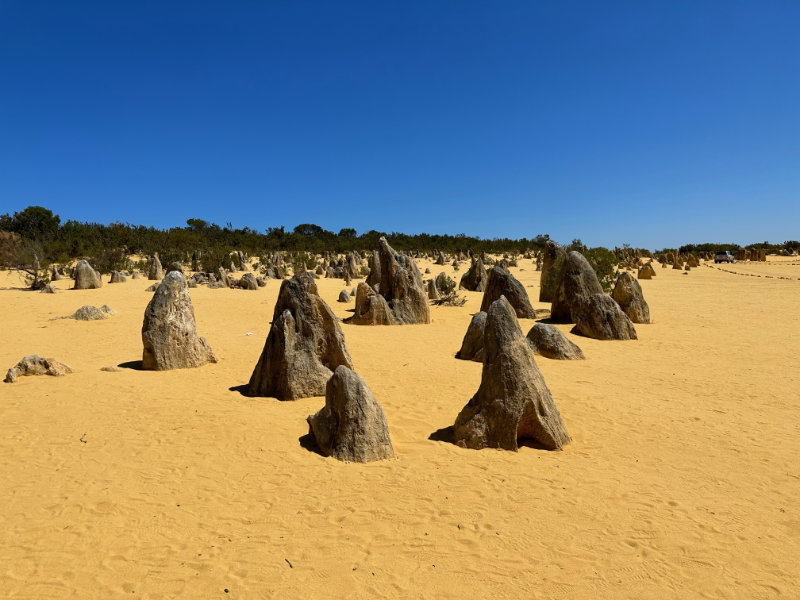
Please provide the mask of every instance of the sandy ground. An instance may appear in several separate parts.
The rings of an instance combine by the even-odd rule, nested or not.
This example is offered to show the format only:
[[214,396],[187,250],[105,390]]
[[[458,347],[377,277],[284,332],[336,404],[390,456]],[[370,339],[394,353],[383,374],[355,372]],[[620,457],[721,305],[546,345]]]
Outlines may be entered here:
[[[220,357],[219,364],[171,372],[102,372],[99,368],[141,359],[141,319],[150,296],[145,279],[104,286],[101,290],[68,291],[71,281],[58,281],[59,294],[22,292],[16,277],[0,272],[0,366],[4,371],[26,354],[39,353],[68,363],[77,373],[62,378],[30,377],[0,387],[0,595],[4,598],[498,598],[800,598],[800,320],[800,265],[770,257],[770,262],[729,266],[740,273],[787,276],[792,280],[740,276],[704,266],[689,273],[658,268],[656,279],[641,282],[655,323],[637,326],[638,342],[601,342],[572,336],[588,357],[580,363],[536,358],[574,441],[563,452],[467,450],[428,437],[449,424],[479,386],[481,365],[453,358],[482,294],[468,292],[464,308],[434,307],[430,326],[342,327],[356,367],[384,407],[398,459],[364,465],[340,463],[303,448],[298,440],[307,433],[306,416],[322,407],[322,397],[292,402],[247,398],[232,389],[247,382],[263,346],[280,282],[256,291],[192,289],[199,330]],[[105,321],[52,320],[87,304],[110,304],[118,313]],[[341,280],[319,280],[320,293],[341,318],[351,306],[336,303]],[[538,274],[530,260],[511,270],[538,299]],[[521,321],[525,333],[534,322]]]

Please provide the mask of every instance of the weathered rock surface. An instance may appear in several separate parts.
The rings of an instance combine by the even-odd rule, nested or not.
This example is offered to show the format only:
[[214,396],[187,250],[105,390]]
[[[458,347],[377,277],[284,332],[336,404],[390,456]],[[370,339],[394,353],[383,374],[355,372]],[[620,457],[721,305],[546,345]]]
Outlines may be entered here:
[[464,360],[469,360],[477,362],[483,362],[484,354],[483,343],[484,345],[484,332],[487,316],[486,312],[481,311],[473,315],[462,343],[461,349],[456,353],[455,357]]
[[40,291],[40,293],[43,293],[52,294],[56,293],[56,288],[51,284],[45,284]]
[[364,282],[360,282],[357,287],[355,296],[356,298],[354,315],[345,320],[346,323],[358,325],[396,325],[397,323],[388,304],[383,296],[377,293],[368,285]]
[[29,355],[24,357],[13,367],[9,369],[3,382],[10,383],[15,383],[20,376],[44,375],[57,376],[61,376],[74,372],[69,366],[51,358],[45,358],[39,355]]
[[339,295],[337,299],[338,302],[343,303],[349,303],[351,298],[350,299],[350,295],[347,290],[342,290]]
[[258,283],[253,273],[247,271],[242,277],[239,282],[239,287],[243,289],[248,290],[254,291],[258,290]]
[[276,397],[280,400],[287,400],[324,395],[327,382],[336,368],[342,365],[352,369],[352,361],[346,347],[342,330],[333,312],[319,295],[315,281],[309,272],[300,272],[282,283],[265,346],[247,387],[247,395]]
[[380,283],[382,278],[380,257],[378,251],[371,253],[368,259],[368,266],[370,270],[365,282],[376,291],[380,292]]
[[119,271],[113,271],[111,274],[109,283],[123,283],[127,281],[127,277]]
[[638,271],[638,279],[648,280],[653,278],[652,277],[656,276],[656,272],[654,268],[651,263],[647,263],[641,267]]
[[421,275],[415,261],[406,255],[399,254],[390,247],[386,239],[382,237],[379,241],[379,253],[381,275],[379,291],[388,304],[396,321],[401,324],[425,324],[430,323],[430,311],[426,292]]
[[566,257],[566,253],[564,249],[553,241],[547,241],[543,253],[541,264],[540,289],[539,298],[539,302],[552,302],[554,297],[556,286]]
[[571,251],[567,255],[561,270],[552,301],[551,317],[555,322],[570,323],[576,322],[576,314],[585,304],[590,296],[604,292],[595,272],[584,256],[576,251]]
[[394,453],[385,416],[381,407],[362,378],[346,366],[340,364],[327,382],[325,392],[325,406],[317,413],[308,417],[309,429],[323,454],[345,462],[357,462],[364,463],[393,457]]
[[503,268],[495,266],[490,269],[486,288],[481,305],[480,310],[487,313],[490,306],[503,295],[514,309],[517,317],[535,319],[536,313],[530,302],[528,295],[523,285],[511,274]]
[[86,289],[97,289],[102,287],[102,281],[99,273],[93,269],[89,263],[85,260],[80,260],[75,267],[74,277],[75,281],[74,288],[79,290]]
[[209,362],[217,362],[216,357],[204,338],[198,335],[193,307],[184,275],[178,271],[173,271],[165,276],[157,288],[145,311],[142,329],[143,353],[142,368],[146,370],[164,370],[197,367]]
[[183,267],[180,262],[176,261],[170,263],[167,268],[166,271],[167,274],[174,271],[178,271],[182,273],[184,273],[184,271]]
[[521,330],[512,305],[502,296],[489,307],[484,334],[484,359],[481,383],[477,392],[459,414],[453,427],[453,441],[464,448],[498,448],[517,451],[519,439],[533,440],[547,449],[560,449],[571,440],[557,408],[534,359],[533,352]]
[[586,359],[581,349],[564,335],[559,329],[552,325],[541,323],[536,323],[527,334],[527,337],[535,354],[538,354],[546,358],[560,360],[579,360]]
[[163,268],[157,253],[155,253],[148,272],[148,280],[159,280],[163,279],[164,275]]
[[643,292],[641,287],[637,280],[631,275],[623,272],[619,274],[613,291],[611,296],[619,305],[622,310],[630,319],[633,323],[646,324],[650,324],[650,316],[649,307],[643,296]]
[[586,303],[579,309],[576,315],[576,324],[572,332],[600,340],[634,340],[638,338],[633,324],[614,299],[603,293],[591,295]]
[[72,316],[73,319],[84,321],[101,320],[106,318],[115,312],[112,308],[107,305],[103,305],[102,307],[97,307],[89,305],[85,305],[77,310]]
[[488,274],[481,259],[477,258],[472,260],[470,268],[462,277],[460,281],[459,287],[466,290],[484,292],[488,283]]
[[427,283],[427,295],[430,300],[438,300],[440,297],[439,291],[437,287],[435,279],[430,279]]

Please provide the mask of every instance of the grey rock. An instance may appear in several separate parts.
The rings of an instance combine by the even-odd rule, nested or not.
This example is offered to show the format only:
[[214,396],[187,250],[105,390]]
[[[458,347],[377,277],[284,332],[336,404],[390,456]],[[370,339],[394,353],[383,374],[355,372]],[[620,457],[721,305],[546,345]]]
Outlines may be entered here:
[[535,354],[543,356],[546,358],[558,360],[583,360],[585,357],[580,347],[567,338],[559,329],[552,325],[541,323],[536,323],[527,334],[527,337]]
[[250,272],[246,272],[242,277],[239,282],[239,287],[243,289],[248,290],[254,291],[258,290],[258,283],[255,276]]
[[251,396],[268,396],[283,400],[289,400],[324,395],[326,383],[335,369],[341,365],[352,368],[352,361],[346,347],[341,327],[331,309],[318,294],[317,286],[312,276],[306,272],[300,272],[282,283],[274,311],[272,324],[262,353],[247,386],[247,394]]
[[567,255],[561,270],[554,294],[551,311],[551,317],[555,322],[568,323],[575,323],[577,311],[581,310],[591,295],[604,293],[596,274],[584,256],[576,251],[571,251]]
[[463,340],[460,350],[456,353],[455,357],[464,360],[469,360],[482,363],[484,356],[484,333],[487,317],[487,313],[482,311],[473,315]]
[[158,281],[164,278],[164,273],[163,268],[157,253],[155,253],[148,272],[148,280],[154,280]]
[[88,321],[106,319],[110,314],[114,314],[114,310],[106,305],[100,308],[89,305],[85,305],[77,310],[71,317],[77,320]]
[[75,267],[75,280],[74,289],[82,290],[83,289],[98,289],[102,287],[102,281],[99,273],[93,269],[89,263],[85,260],[80,260]]
[[484,312],[488,312],[490,306],[503,295],[514,309],[517,317],[535,319],[536,313],[530,302],[527,292],[521,283],[505,269],[496,266],[489,269],[489,277],[480,308]]
[[621,309],[615,300],[607,295],[599,293],[590,296],[586,303],[579,309],[576,315],[576,325],[571,332],[600,340],[634,340],[638,338],[633,324],[629,318]]
[[350,299],[350,295],[347,290],[342,290],[339,295],[337,301],[341,303],[349,303],[351,298]]
[[435,280],[433,278],[427,282],[427,295],[430,300],[438,300],[440,297],[439,291],[436,284]]
[[394,453],[385,416],[380,405],[362,378],[348,367],[342,365],[337,368],[326,384],[325,397],[325,406],[317,413],[308,417],[309,431],[314,437],[322,453],[342,461],[363,463],[392,458]]
[[127,277],[118,271],[113,271],[111,274],[109,283],[123,283],[127,281]]
[[394,325],[398,324],[388,304],[383,296],[374,291],[366,282],[359,282],[356,291],[355,310],[353,316],[345,320],[346,323],[357,325]]
[[553,241],[547,241],[543,253],[541,266],[540,287],[539,302],[552,302],[554,297],[556,287],[562,267],[566,257],[566,253],[564,249]]
[[472,260],[471,267],[462,277],[460,281],[459,287],[466,290],[484,292],[488,283],[488,274],[481,259],[477,258]]
[[69,366],[51,358],[45,358],[39,355],[29,355],[24,357],[13,367],[9,369],[3,382],[10,383],[15,383],[20,376],[44,375],[55,376],[61,376],[74,372]]
[[635,278],[629,273],[624,272],[619,274],[613,291],[611,296],[619,305],[622,310],[630,319],[633,323],[642,324],[650,324],[650,314],[649,307],[643,296],[643,292],[641,286]]
[[56,288],[51,284],[47,284],[40,289],[40,293],[43,293],[52,294],[56,293]]
[[425,324],[430,323],[430,311],[426,291],[423,285],[422,276],[414,260],[406,255],[399,254],[392,249],[384,237],[379,240],[379,252],[381,274],[380,293],[386,300],[397,322],[401,324]]
[[197,367],[210,362],[218,362],[213,351],[204,338],[198,335],[193,307],[184,275],[177,270],[167,274],[157,288],[145,311],[142,329],[143,353],[142,368],[146,370],[165,370]]
[[533,440],[546,449],[560,449],[571,440],[550,392],[535,362],[533,352],[522,333],[513,308],[502,296],[489,307],[484,334],[484,358],[481,383],[477,392],[456,418],[453,430],[453,440],[457,445],[471,449],[496,448],[518,451],[518,440]]
[[183,274],[184,274],[184,270],[183,267],[180,262],[176,261],[175,261],[171,263],[170,263],[167,268],[166,273],[177,271]]

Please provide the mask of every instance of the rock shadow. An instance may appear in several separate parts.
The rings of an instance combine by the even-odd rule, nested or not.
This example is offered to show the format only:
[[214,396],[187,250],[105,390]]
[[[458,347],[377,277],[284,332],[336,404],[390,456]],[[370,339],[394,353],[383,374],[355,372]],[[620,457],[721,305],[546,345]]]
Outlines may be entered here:
[[133,361],[129,361],[121,363],[117,365],[120,368],[140,371],[144,370],[142,366],[142,360],[135,360]]
[[310,432],[297,439],[301,447],[310,452],[315,453],[321,456],[325,457],[318,445],[315,436]]
[[428,438],[429,440],[434,441],[446,442],[447,443],[454,444],[453,436],[454,432],[454,427],[452,425],[439,429],[430,434]]

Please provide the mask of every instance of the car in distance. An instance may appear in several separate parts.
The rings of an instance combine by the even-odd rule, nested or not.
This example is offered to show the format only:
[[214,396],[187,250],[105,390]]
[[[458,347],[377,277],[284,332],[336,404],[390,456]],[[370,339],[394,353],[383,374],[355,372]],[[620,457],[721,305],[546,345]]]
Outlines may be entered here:
[[715,253],[714,262],[717,263],[725,262],[730,263],[734,263],[735,259],[730,251],[718,251]]

